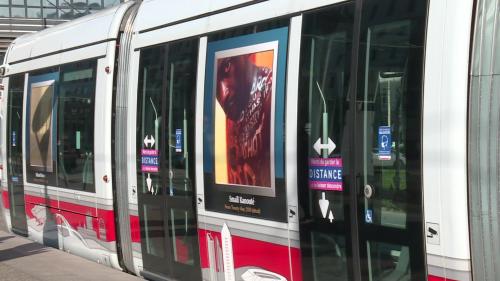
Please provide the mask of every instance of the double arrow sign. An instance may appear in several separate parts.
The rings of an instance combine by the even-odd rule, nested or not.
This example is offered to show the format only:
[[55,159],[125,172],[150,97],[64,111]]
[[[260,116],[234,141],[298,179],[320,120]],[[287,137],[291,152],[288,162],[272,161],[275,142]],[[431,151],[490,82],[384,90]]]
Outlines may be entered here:
[[324,149],[327,149],[329,155],[333,152],[336,147],[335,143],[329,138],[328,137],[328,141],[325,145],[321,142],[321,138],[320,138],[314,143],[313,147],[318,154],[321,155],[322,153],[320,152]]
[[144,143],[146,147],[153,147],[155,143],[155,140],[153,136],[151,135],[146,135],[145,140],[144,138]]

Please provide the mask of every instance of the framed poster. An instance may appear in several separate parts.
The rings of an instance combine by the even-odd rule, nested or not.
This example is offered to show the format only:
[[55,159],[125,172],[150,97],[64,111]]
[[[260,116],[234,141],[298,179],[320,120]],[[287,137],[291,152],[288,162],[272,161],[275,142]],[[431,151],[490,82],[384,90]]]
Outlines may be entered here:
[[26,145],[26,181],[30,183],[55,186],[57,182],[56,164],[57,152],[57,136],[56,132],[58,85],[59,79],[59,72],[53,72],[34,76],[29,76],[28,81],[28,89],[26,105],[26,135],[25,143]]
[[288,28],[281,28],[272,30],[208,43],[207,50],[207,63],[205,85],[204,116],[204,150],[205,206],[207,210],[281,221],[286,221],[286,192],[284,182],[284,141],[283,137],[284,127],[284,97]]

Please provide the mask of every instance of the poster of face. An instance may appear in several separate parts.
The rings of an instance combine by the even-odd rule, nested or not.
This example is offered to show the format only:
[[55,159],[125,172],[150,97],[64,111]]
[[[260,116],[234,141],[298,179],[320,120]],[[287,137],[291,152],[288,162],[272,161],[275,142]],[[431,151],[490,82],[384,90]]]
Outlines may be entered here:
[[214,88],[216,94],[215,115],[215,140],[214,144],[215,156],[215,180],[217,184],[227,184],[236,187],[246,187],[246,192],[264,195],[274,195],[274,182],[272,181],[271,146],[273,135],[271,128],[273,124],[272,108],[275,85],[272,77],[275,70],[275,55],[277,44],[275,43],[261,44],[251,48],[245,47],[216,53],[216,84]]
[[[207,55],[206,93],[205,100],[204,155],[206,208],[214,210],[248,216],[267,217],[278,217],[271,214],[272,205],[280,201],[286,202],[283,166],[284,92],[287,34],[287,27],[208,43]],[[269,215],[263,214],[267,208],[271,211]]]

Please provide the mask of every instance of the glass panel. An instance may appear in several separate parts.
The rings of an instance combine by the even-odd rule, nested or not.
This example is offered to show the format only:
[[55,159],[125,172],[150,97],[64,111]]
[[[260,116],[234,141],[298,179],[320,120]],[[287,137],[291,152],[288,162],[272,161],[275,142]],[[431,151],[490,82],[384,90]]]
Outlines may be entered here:
[[95,75],[96,61],[87,61],[61,67],[61,76],[58,100],[58,168],[59,186],[66,188],[95,192],[94,183],[93,145],[94,141],[94,105],[95,87],[96,79]]
[[359,199],[362,220],[360,224],[361,236],[361,258],[367,258],[367,280],[425,280],[425,256],[423,231],[421,170],[422,124],[422,96],[423,62],[425,31],[426,1],[383,1],[367,0],[364,9],[365,25],[362,29],[360,47],[360,69],[358,82],[357,105],[359,125],[356,132],[360,164],[357,168],[360,172],[359,188],[364,191],[364,196]]
[[407,93],[405,88],[409,51],[412,46],[410,40],[410,20],[404,20],[373,26],[368,29],[366,49],[367,53],[365,73],[364,101],[366,108],[363,117],[364,130],[365,134],[364,147],[365,156],[364,163],[364,185],[370,185],[376,192],[376,196],[370,199],[370,206],[366,205],[367,209],[376,210],[372,223],[404,229],[406,225],[407,178],[406,141],[407,126],[406,97]]
[[147,254],[162,258],[165,257],[165,232],[163,210],[162,206],[153,205],[149,205],[145,204],[143,208],[144,214],[144,219],[142,222],[143,226],[142,227],[145,235],[145,239],[146,249],[142,249],[147,252]]
[[311,232],[313,271],[314,280],[323,280],[325,281],[332,280],[332,276],[335,276],[335,281],[348,281],[346,249],[345,238],[346,237],[338,235],[333,235],[329,233]]
[[56,7],[57,5],[57,0],[42,0],[42,5],[45,7]]
[[0,7],[0,17],[10,17],[9,11],[9,7]]
[[194,102],[194,96],[196,85],[197,45],[196,41],[185,41],[169,45],[167,77],[169,83],[167,91],[169,109],[168,123],[166,130],[168,135],[167,139],[168,143],[166,152],[169,170],[169,191],[170,195],[187,195],[192,194],[193,187],[189,169],[190,163],[194,159],[189,148],[189,140],[193,138],[190,134],[193,130],[192,126],[193,122]]
[[42,17],[42,13],[40,8],[28,8],[27,11],[27,17],[30,18],[40,18]]
[[410,255],[409,247],[393,244],[375,242],[367,241],[367,247],[369,255],[369,266],[370,270],[369,280],[377,281],[390,280],[411,280]]
[[163,47],[143,50],[141,57],[141,62],[139,84],[137,114],[137,145],[138,177],[138,188],[139,192],[159,195],[164,193],[164,186],[161,182],[160,171],[161,144],[163,143],[162,139],[161,128],[163,120],[162,111],[162,96],[163,70],[164,66],[163,57],[164,51]]
[[0,5],[9,5],[9,0],[0,0]]
[[27,5],[29,6],[40,7],[41,5],[41,1],[39,0],[27,0]]
[[57,10],[55,9],[44,8],[43,10],[44,16],[45,18],[52,19],[56,19],[57,17]]
[[8,165],[7,167],[8,171],[9,193],[10,197],[12,222],[14,227],[20,227],[17,225],[20,220],[25,220],[24,200],[23,179],[23,160],[22,147],[23,141],[22,134],[23,112],[23,98],[25,75],[21,74],[10,77],[9,82],[8,109],[8,119],[7,123],[8,129],[8,135],[7,139],[8,147]]
[[70,19],[74,18],[72,10],[68,9],[60,9],[59,12],[59,18],[64,19]]
[[11,0],[12,5],[25,5],[25,0]]
[[350,74],[350,61],[352,49],[353,5],[347,4],[304,15],[303,21],[299,94],[299,141],[298,145],[299,165],[299,192],[301,216],[301,240],[304,280],[324,281],[331,280],[333,275],[338,280],[349,280],[346,236],[350,233],[348,215],[344,212],[349,209],[348,186],[345,180],[349,175],[349,171],[346,167],[350,161],[349,157],[350,151],[348,119],[349,113],[348,85]]
[[120,0],[104,0],[104,7],[107,7],[121,3],[120,2]]
[[71,5],[70,0],[60,0],[58,1],[59,3],[59,7],[64,7],[71,8]]
[[89,0],[88,7],[90,11],[94,10],[98,10],[102,8],[102,4],[101,0]]
[[193,212],[183,210],[171,209],[171,217],[169,231],[171,232],[170,236],[172,237],[172,248],[174,260],[177,262],[190,265],[194,265],[194,247],[197,246],[197,227]]
[[15,18],[25,18],[26,16],[26,9],[24,8],[12,7],[11,9],[12,17]]
[[73,0],[73,2],[71,6],[74,10],[75,17],[83,16],[84,15],[88,13],[88,7],[86,1],[82,0]]

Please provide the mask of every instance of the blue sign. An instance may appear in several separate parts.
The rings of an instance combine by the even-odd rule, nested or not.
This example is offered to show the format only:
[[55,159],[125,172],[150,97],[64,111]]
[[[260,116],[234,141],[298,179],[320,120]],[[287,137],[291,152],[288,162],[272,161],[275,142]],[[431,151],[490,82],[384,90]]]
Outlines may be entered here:
[[369,209],[366,209],[365,212],[365,222],[367,223],[371,223],[369,224],[373,223],[373,210]]
[[160,157],[156,156],[143,155],[141,158],[141,164],[143,165],[154,166],[158,167],[159,165],[159,158]]
[[17,138],[16,131],[12,131],[12,146],[14,147],[16,146]]
[[175,151],[178,152],[182,152],[182,143],[183,145],[182,136],[182,129],[176,129],[176,136]]
[[380,126],[378,129],[378,156],[379,160],[391,160],[392,139],[391,134],[391,130],[390,126]]
[[13,176],[12,178],[12,182],[17,182],[15,183],[19,182],[19,178],[17,176]]

